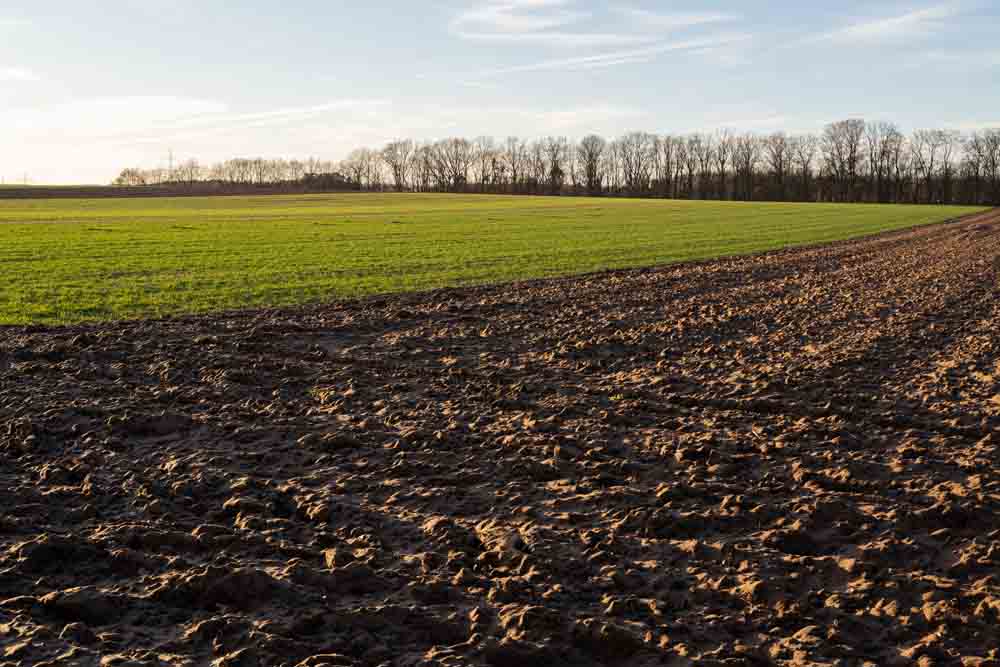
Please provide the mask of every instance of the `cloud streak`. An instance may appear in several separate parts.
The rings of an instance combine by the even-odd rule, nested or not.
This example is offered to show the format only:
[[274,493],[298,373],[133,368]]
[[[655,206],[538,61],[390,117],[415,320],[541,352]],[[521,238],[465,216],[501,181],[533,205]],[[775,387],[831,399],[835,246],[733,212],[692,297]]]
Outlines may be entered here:
[[890,17],[858,22],[843,28],[813,36],[810,41],[844,44],[861,43],[878,43],[894,39],[909,38],[930,34],[940,29],[946,20],[961,14],[961,6],[956,3],[947,3],[911,11],[901,15]]
[[733,14],[713,12],[686,12],[658,13],[636,8],[627,7],[616,10],[630,21],[642,29],[675,30],[705,25],[738,20],[743,17]]
[[946,51],[939,50],[925,52],[911,67],[939,66],[949,68],[970,70],[996,67],[1000,67],[1000,50],[978,50],[974,51],[952,50]]
[[59,140],[65,137],[80,138],[110,135],[170,122],[201,114],[226,112],[227,106],[217,101],[167,96],[131,96],[79,100],[42,106],[0,110],[0,127],[16,130],[20,136],[34,136],[43,140]]
[[450,33],[464,40],[487,42],[532,43],[558,47],[592,47],[651,42],[651,37],[637,34],[608,32],[574,32],[566,28],[593,17],[590,12],[571,9],[572,0],[509,0],[505,2],[490,2],[485,6],[463,11],[453,18],[449,25]]
[[658,44],[654,46],[614,51],[601,54],[554,59],[528,64],[495,69],[476,74],[479,79],[490,78],[507,74],[563,70],[578,71],[600,69],[621,65],[648,62],[663,54],[671,52],[696,52],[752,40],[752,35],[745,33],[730,33],[705,38]]
[[519,33],[528,33],[558,28],[590,17],[590,13],[564,9],[570,4],[568,0],[510,0],[506,2],[492,2],[483,7],[462,11],[452,22],[452,26],[461,28],[466,27],[502,34]]
[[544,31],[525,33],[503,33],[461,32],[455,33],[463,39],[471,41],[517,43],[535,43],[543,46],[568,47],[593,47],[647,43],[655,41],[653,37],[646,35],[635,35],[619,33],[578,33],[559,31]]
[[313,105],[244,113],[232,113],[226,104],[217,101],[165,96],[138,96],[81,100],[49,106],[0,111],[0,126],[15,130],[22,137],[32,137],[34,141],[52,142],[75,141],[110,141],[130,143],[155,143],[300,123],[313,119],[335,117],[339,114],[378,109],[387,103],[379,100],[342,100]]
[[131,139],[138,143],[159,143],[199,138],[232,132],[279,126],[325,118],[336,112],[348,113],[359,112],[369,113],[387,105],[387,100],[344,100],[309,106],[293,107],[261,112],[233,114],[229,113],[208,113],[170,120],[150,127],[146,135]]
[[199,127],[207,125],[238,125],[259,126],[277,124],[332,112],[362,107],[367,108],[384,104],[384,102],[377,100],[340,100],[316,105],[284,108],[269,111],[235,114],[211,112],[175,120],[168,124],[173,127]]

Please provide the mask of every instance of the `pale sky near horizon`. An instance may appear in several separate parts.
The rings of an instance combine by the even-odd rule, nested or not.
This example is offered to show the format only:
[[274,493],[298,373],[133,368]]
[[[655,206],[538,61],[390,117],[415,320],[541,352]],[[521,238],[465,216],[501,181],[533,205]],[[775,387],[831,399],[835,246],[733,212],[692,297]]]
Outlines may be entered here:
[[1000,125],[1000,1],[962,0],[940,2],[744,0],[697,2],[529,0],[352,3],[310,0],[280,3],[249,0],[236,7],[209,0],[174,0],[161,6],[141,0],[6,0],[0,7],[0,177],[7,183],[107,183],[125,166],[162,167],[172,149],[176,160],[194,157],[205,163],[237,156],[341,159],[355,146],[378,146],[398,136],[426,140],[450,136],[614,136],[633,130],[680,133],[725,127],[738,131],[816,131],[828,122],[848,117],[896,121],[902,128],[945,127],[967,130]]

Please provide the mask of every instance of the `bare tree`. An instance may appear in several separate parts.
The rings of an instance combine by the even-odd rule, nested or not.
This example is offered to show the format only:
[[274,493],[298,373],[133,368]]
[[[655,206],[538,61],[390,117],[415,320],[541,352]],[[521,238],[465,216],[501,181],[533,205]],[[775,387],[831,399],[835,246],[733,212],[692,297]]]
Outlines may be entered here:
[[387,144],[381,154],[381,158],[389,169],[393,179],[396,190],[401,192],[409,189],[409,180],[415,148],[413,141],[409,140],[397,140]]
[[909,143],[901,133],[894,136],[889,143],[889,168],[888,172],[891,179],[893,192],[892,197],[893,201],[900,202],[907,200],[907,191],[911,186],[913,162]]
[[734,151],[734,140],[728,130],[724,130],[718,134],[714,155],[714,159],[717,167],[718,181],[717,190],[719,199],[725,199],[727,196],[728,169],[729,163]]
[[572,194],[578,194],[581,183],[582,173],[577,145],[571,143],[567,143],[566,150],[566,162],[569,181]]
[[865,133],[865,144],[867,148],[867,163],[870,180],[871,197],[876,201],[885,201],[888,197],[887,184],[892,144],[899,132],[894,125],[885,122],[867,123]]
[[804,201],[810,201],[813,196],[812,188],[813,172],[819,141],[815,135],[806,135],[793,136],[790,143],[791,155],[791,161],[799,176],[800,188],[800,199]]
[[686,140],[681,137],[674,137],[675,152],[673,177],[672,181],[673,187],[671,196],[675,198],[680,197],[681,183],[687,159],[687,147]]
[[990,183],[990,195],[991,203],[995,205],[1000,205],[1000,128],[985,131],[983,134],[984,150],[984,167]]
[[475,159],[475,154],[472,142],[463,138],[451,138],[441,142],[441,152],[444,163],[444,167],[451,190],[457,192],[465,190],[469,180],[469,174]]
[[925,201],[932,204],[935,200],[934,178],[937,172],[942,151],[949,142],[948,133],[942,130],[918,130],[913,133],[911,141],[914,163],[917,171],[922,177]]
[[581,140],[578,151],[587,192],[592,195],[599,194],[603,187],[603,172],[602,168],[604,157],[607,147],[607,142],[598,135],[588,135]]
[[426,154],[430,173],[434,188],[439,191],[448,191],[453,189],[453,183],[451,170],[448,153],[447,140],[439,140],[427,145],[426,150]]
[[548,168],[546,157],[545,145],[542,140],[535,140],[528,143],[527,158],[527,167],[528,183],[530,191],[534,193],[540,193],[544,184],[547,180]]
[[745,201],[752,201],[754,197],[754,177],[761,158],[762,148],[762,143],[759,138],[752,134],[746,134],[736,138],[734,146],[734,161],[736,166],[738,189],[737,187],[738,196]]
[[790,158],[789,141],[787,136],[781,131],[770,135],[764,141],[764,149],[775,187],[774,192],[775,198],[781,201],[786,199],[786,179]]
[[841,201],[853,201],[856,197],[855,188],[862,160],[861,143],[865,128],[865,122],[860,119],[850,119],[827,125],[823,132],[821,143],[827,169],[835,183],[835,196]]
[[548,137],[544,142],[544,149],[547,172],[548,185],[550,194],[560,194],[566,177],[566,163],[568,152],[568,140],[564,137]]
[[[173,180],[184,183],[191,184],[199,180],[201,176],[201,168],[197,160],[193,159],[189,159],[179,164],[175,171]],[[264,182],[262,178],[260,182]]]
[[651,134],[642,132],[632,132],[622,137],[619,141],[621,160],[621,165],[626,189],[632,194],[641,194],[648,191],[651,179],[652,153],[654,142],[654,138]]
[[363,188],[366,174],[368,170],[367,164],[369,157],[369,151],[366,149],[356,149],[350,153],[346,159],[342,164],[341,167],[349,176],[352,181],[357,184],[359,188]]
[[954,197],[953,189],[955,173],[957,169],[956,161],[962,148],[962,139],[960,133],[954,131],[946,130],[942,132],[941,161],[940,159],[941,201],[947,204],[953,203]]
[[699,172],[699,197],[703,199],[707,198],[712,190],[714,154],[715,154],[714,141],[711,135],[706,134],[704,135],[695,135],[693,143],[689,145],[689,149],[692,150],[697,161]]
[[607,189],[610,193],[617,194],[621,192],[623,185],[622,154],[621,142],[616,140],[609,143],[604,153],[602,170],[605,176]]
[[435,175],[435,159],[433,146],[429,144],[424,144],[416,147],[414,152],[412,176],[415,188],[422,192],[428,192],[433,188],[436,180]]
[[677,156],[677,148],[678,140],[669,134],[661,137],[654,137],[653,155],[654,175],[657,187],[658,194],[663,197],[673,197],[673,186]]
[[963,175],[966,189],[965,200],[976,204],[982,202],[983,182],[987,162],[986,149],[986,141],[981,133],[976,132],[967,138],[964,148]]
[[473,142],[474,160],[474,180],[478,181],[480,192],[495,190],[498,185],[496,180],[500,173],[497,169],[498,149],[495,141],[492,137],[480,136]]
[[1000,205],[1000,129],[990,129],[978,132],[970,136],[967,142],[965,152],[968,174],[966,178],[972,181],[966,185],[970,193],[966,200],[972,203],[990,203],[994,205]]
[[289,180],[296,182],[302,180],[306,173],[305,165],[302,161],[295,159],[289,161],[289,170],[288,172]]
[[510,176],[511,188],[513,192],[517,192],[523,179],[527,161],[527,149],[526,142],[519,138],[515,137],[508,137],[505,143],[503,157],[506,163]]
[[125,168],[112,184],[116,186],[143,186],[148,184],[146,173],[137,168]]
[[685,143],[684,156],[684,162],[687,176],[686,193],[687,198],[693,198],[695,189],[695,175],[698,167],[699,159],[701,152],[701,136],[696,134],[688,137]]

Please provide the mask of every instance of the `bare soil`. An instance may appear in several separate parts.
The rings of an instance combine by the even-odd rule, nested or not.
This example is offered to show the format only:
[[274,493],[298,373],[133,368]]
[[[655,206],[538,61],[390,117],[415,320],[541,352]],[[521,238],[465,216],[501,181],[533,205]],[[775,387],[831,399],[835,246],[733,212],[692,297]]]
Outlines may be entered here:
[[0,330],[0,665],[216,665],[220,667],[355,665],[1000,665],[1000,275],[1000,214],[828,246],[683,266],[377,299],[312,308],[69,328],[17,328]]

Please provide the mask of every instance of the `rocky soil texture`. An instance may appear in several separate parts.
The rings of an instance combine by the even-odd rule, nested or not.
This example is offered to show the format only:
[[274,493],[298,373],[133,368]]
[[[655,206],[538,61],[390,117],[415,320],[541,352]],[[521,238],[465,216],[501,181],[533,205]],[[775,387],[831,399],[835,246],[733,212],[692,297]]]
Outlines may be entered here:
[[988,216],[829,246],[693,265],[398,297],[310,308],[110,325],[0,330],[0,665],[209,666],[530,665],[1000,665],[1000,215]]

